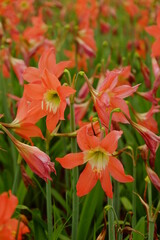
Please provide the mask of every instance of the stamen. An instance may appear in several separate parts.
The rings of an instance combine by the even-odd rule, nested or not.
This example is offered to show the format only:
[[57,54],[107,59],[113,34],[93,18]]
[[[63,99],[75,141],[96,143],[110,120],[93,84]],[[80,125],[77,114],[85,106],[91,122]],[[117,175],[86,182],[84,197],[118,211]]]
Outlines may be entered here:
[[42,99],[41,105],[42,111],[44,108],[44,103]]

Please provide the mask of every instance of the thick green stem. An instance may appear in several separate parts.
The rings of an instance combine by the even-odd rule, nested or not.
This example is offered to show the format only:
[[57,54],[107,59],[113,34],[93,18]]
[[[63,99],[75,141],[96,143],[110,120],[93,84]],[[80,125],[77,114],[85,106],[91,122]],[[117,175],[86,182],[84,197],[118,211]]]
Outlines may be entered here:
[[[109,230],[109,240],[115,240],[115,234],[114,219],[114,214],[111,208],[108,212],[108,218],[109,226],[108,224]],[[110,198],[108,198],[108,205],[112,206],[113,208],[113,200]]]
[[119,220],[120,214],[120,197],[119,190],[120,192],[119,186],[119,182],[115,181],[114,182],[114,196],[113,200],[114,206],[115,211],[118,218]]
[[[79,211],[79,200],[76,194],[76,186],[78,179],[78,169],[77,167],[72,170],[72,206],[73,204],[72,209],[72,240],[76,240],[77,238],[78,225]],[[70,101],[70,116],[71,116],[70,120],[70,124],[71,132],[74,132],[76,128],[75,126],[75,122],[74,105],[73,98],[71,98]],[[75,138],[71,138],[71,148],[72,152],[77,152],[77,143]]]
[[133,229],[136,225],[136,195],[133,193],[136,193],[136,164],[133,164],[133,176],[134,180],[133,183],[133,187],[132,202],[133,213],[132,222],[132,227]]
[[153,240],[154,238],[154,229],[155,223],[153,221],[149,221],[149,231],[148,240]]
[[148,194],[149,210],[149,227],[148,240],[153,240],[154,238],[154,226],[155,224],[153,219],[152,218],[152,186],[150,180],[148,183]]
[[46,182],[46,193],[47,209],[47,217],[48,233],[48,239],[51,240],[52,238],[52,208],[51,193],[51,182],[49,179],[47,184]]

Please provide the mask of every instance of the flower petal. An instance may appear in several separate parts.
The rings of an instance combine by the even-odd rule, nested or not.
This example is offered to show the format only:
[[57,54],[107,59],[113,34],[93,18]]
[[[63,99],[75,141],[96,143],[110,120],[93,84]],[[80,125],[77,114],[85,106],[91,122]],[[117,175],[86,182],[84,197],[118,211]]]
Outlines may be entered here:
[[31,100],[39,100],[43,99],[43,94],[45,93],[45,89],[41,86],[43,85],[35,84],[27,84],[29,85],[25,85],[24,88],[24,96],[25,96]]
[[152,48],[152,57],[156,57],[160,56],[160,37],[153,43]]
[[59,120],[59,112],[58,112],[55,114],[50,113],[52,114],[48,114],[46,121],[46,125],[48,130],[49,130],[50,133],[52,133],[54,129],[55,129],[57,124]]
[[41,72],[42,73],[45,68],[50,72],[54,73],[53,72],[53,68],[56,64],[56,61],[55,52],[54,48],[50,48],[50,49],[44,52],[41,57],[39,61],[38,66]]
[[67,169],[71,169],[75,167],[83,164],[84,163],[83,156],[84,158],[84,154],[81,152],[79,153],[72,153],[68,154],[62,158],[56,158],[56,162],[57,160],[61,165],[62,167]]
[[116,97],[123,98],[125,98],[131,95],[135,92],[136,92],[140,84],[138,84],[132,87],[128,85],[123,85],[115,88],[113,91]]
[[97,179],[96,175],[93,171],[91,166],[88,162],[85,168],[81,174],[80,175],[79,179],[77,183],[76,190],[77,188],[77,195],[80,197],[85,195],[89,193],[95,185],[97,183]]
[[156,25],[151,25],[153,26],[146,27],[145,30],[152,36],[156,38],[158,38],[160,35],[160,28]]
[[110,157],[109,159],[108,166],[107,166],[109,171],[113,178],[115,178],[117,181],[122,182],[132,182],[134,180],[132,176],[128,175],[125,175],[124,169],[122,164],[121,163],[118,159],[114,157]]
[[29,67],[24,71],[23,75],[23,79],[27,81],[28,82],[33,83],[41,81],[41,75],[39,69],[33,67]]
[[66,68],[70,65],[71,61],[63,61],[61,62],[60,62],[54,66],[53,67],[52,65],[54,76],[55,74],[58,79],[63,73],[65,68]]
[[[116,98],[111,98],[111,110],[116,109],[114,108],[119,108],[130,118],[128,106],[124,100],[119,98],[114,97]],[[118,112],[114,112],[112,118],[112,120],[117,122],[128,123],[128,121],[124,115],[122,114],[124,113]]]
[[100,179],[101,185],[104,191],[109,198],[112,198],[113,196],[112,188],[112,184],[110,178],[109,172],[108,171],[106,166],[105,170],[104,170],[100,173],[102,174]]
[[100,145],[103,149],[104,148],[107,152],[112,153],[117,149],[118,141],[118,140],[121,136],[123,133],[122,131],[118,131],[114,130],[110,132],[102,141]]
[[100,141],[99,138],[93,135],[91,136],[89,135],[87,130],[87,126],[85,126],[81,128],[78,132],[77,137],[77,141],[79,146],[82,151],[97,147],[98,146]]
[[45,69],[42,75],[42,81],[44,85],[47,89],[51,89],[56,90],[60,85],[61,87],[61,85],[58,79],[55,75],[50,73],[47,69]]
[[59,86],[57,90],[61,98],[64,99],[67,97],[68,97],[76,92],[77,91],[72,88],[68,86],[60,86],[60,88]]

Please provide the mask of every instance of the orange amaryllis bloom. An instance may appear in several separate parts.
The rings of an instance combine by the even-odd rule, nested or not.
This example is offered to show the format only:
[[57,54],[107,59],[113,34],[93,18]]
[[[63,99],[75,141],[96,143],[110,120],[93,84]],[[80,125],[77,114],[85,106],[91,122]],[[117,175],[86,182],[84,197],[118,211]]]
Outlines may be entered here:
[[[107,72],[106,77],[99,87],[98,91],[94,90],[87,79],[88,78],[85,78],[87,82],[91,92],[95,107],[101,121],[102,121],[103,125],[108,126],[110,114],[113,109],[118,108],[120,108],[129,118],[129,111],[128,107],[126,103],[123,99],[133,94],[137,89],[139,85],[139,84],[132,87],[133,86],[127,85],[118,85],[118,81],[119,81],[118,77],[121,73],[121,71],[116,70],[115,72],[114,70],[112,71]],[[127,119],[124,116],[121,112],[115,112],[112,117],[112,120],[117,122],[128,123]]]
[[23,74],[23,78],[27,81],[31,83],[40,82],[41,82],[41,77],[45,69],[47,69],[50,73],[54,74],[58,79],[63,73],[64,69],[68,67],[70,63],[70,61],[63,61],[59,63],[56,63],[56,59],[55,52],[54,48],[51,48],[49,49],[43,53],[39,61],[38,65],[38,69],[34,67],[29,67],[25,70]]
[[132,182],[133,180],[132,176],[128,175],[125,175],[123,166],[119,160],[113,156],[113,154],[117,148],[118,140],[122,136],[122,131],[115,131],[115,130],[111,132],[102,139],[94,135],[90,135],[86,132],[87,130],[86,125],[78,131],[77,137],[77,141],[80,148],[83,152],[77,153],[71,153],[62,158],[55,158],[64,168],[71,169],[75,167],[83,164],[87,162],[87,164],[80,176],[77,185],[77,195],[80,197],[85,195],[89,193],[95,185],[99,179],[101,183],[103,189],[107,196],[111,198],[113,197],[112,186],[110,178],[110,175],[118,181],[121,182]]
[[[3,240],[16,240],[14,239],[22,240],[22,235],[23,235],[30,232],[27,226],[22,222],[18,223],[20,222],[16,219],[11,219],[11,217],[13,214],[17,205],[18,205],[18,200],[16,196],[12,195],[11,191],[8,192],[10,193],[5,192],[0,195],[1,208],[0,209],[0,239]],[[16,239],[16,235],[18,236]]]
[[[51,132],[54,130],[59,120],[64,120],[64,113],[66,106],[66,97],[69,97],[70,95],[75,93],[75,90],[68,86],[61,86],[60,82],[56,76],[52,74],[46,69],[45,70],[41,78],[43,83],[39,84],[31,84],[25,85],[25,90],[24,94],[32,103],[39,112],[41,115],[41,112],[43,116],[47,115],[46,123],[47,127],[47,129]],[[32,92],[32,96],[30,96],[31,91]]]
[[152,48],[152,57],[156,57],[160,56],[160,12],[159,10],[157,17],[157,25],[150,26],[146,27],[146,31],[152,36],[157,40],[153,43]]
[[52,180],[51,176],[50,178],[50,173],[53,172],[56,174],[56,171],[54,167],[54,163],[50,161],[50,157],[45,153],[39,149],[37,147],[28,145],[20,142],[2,125],[3,126],[1,126],[3,130],[9,137],[15,145],[19,153],[29,166],[33,172],[46,181],[48,180],[46,179]]

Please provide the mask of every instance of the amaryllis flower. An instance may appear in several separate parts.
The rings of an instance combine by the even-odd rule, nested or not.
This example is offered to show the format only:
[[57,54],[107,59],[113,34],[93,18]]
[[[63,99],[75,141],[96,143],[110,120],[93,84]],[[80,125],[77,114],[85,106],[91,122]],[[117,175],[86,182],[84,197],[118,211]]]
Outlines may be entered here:
[[[136,85],[132,87],[129,85],[123,85],[117,86],[118,84],[118,77],[121,73],[121,71],[116,69],[114,72],[114,70],[106,73],[106,77],[102,83],[101,84],[97,91],[92,87],[86,76],[85,78],[86,80],[90,89],[96,110],[101,121],[102,121],[103,125],[108,126],[110,114],[113,109],[118,108],[120,108],[129,118],[129,110],[127,105],[123,98],[125,98],[132,95],[137,89],[139,85]],[[115,112],[112,117],[112,120],[117,122],[128,123],[127,119],[124,116],[121,112]]]
[[82,164],[87,163],[87,164],[80,176],[77,185],[77,195],[80,197],[85,195],[89,193],[96,184],[99,179],[103,189],[107,196],[111,198],[113,197],[112,186],[110,178],[110,175],[118,181],[121,182],[132,182],[133,180],[132,176],[128,175],[125,175],[123,167],[121,163],[118,159],[113,156],[113,154],[117,147],[118,141],[122,134],[122,131],[114,131],[110,132],[107,136],[102,139],[93,135],[86,134],[87,127],[83,127],[82,129],[78,131],[77,137],[77,141],[80,148],[83,152],[76,153],[72,153],[68,154],[62,158],[55,158],[64,168],[71,169]]
[[45,70],[41,79],[42,79],[42,83],[32,84],[25,85],[25,87],[24,96],[29,99],[29,100],[35,107],[37,112],[37,110],[38,110],[42,117],[47,115],[46,123],[47,127],[47,129],[51,132],[54,130],[59,120],[64,120],[64,113],[66,106],[66,97],[69,97],[70,95],[75,93],[75,90],[68,86],[61,86],[60,82],[56,76],[52,74],[46,69]]
[[2,125],[1,127],[2,129],[9,137],[15,145],[19,153],[29,166],[33,172],[46,181],[48,180],[46,179],[52,180],[51,176],[50,178],[50,173],[53,172],[56,174],[56,171],[54,167],[54,163],[50,161],[50,157],[45,153],[39,149],[37,147],[28,145],[20,142]]
[[157,57],[160,56],[160,12],[159,10],[157,17],[157,25],[150,26],[146,27],[146,31],[152,36],[157,40],[153,43],[152,48],[152,55],[153,57]]
[[[12,194],[10,190],[7,194],[7,192],[2,193],[0,196],[0,201],[1,205],[0,212],[0,239],[5,240],[16,240],[14,239],[22,240],[22,235],[29,233],[29,228],[22,222],[14,218],[11,218],[15,210],[17,205],[18,205],[18,201],[17,197]],[[16,234],[18,234],[17,237],[16,239]]]
[[33,67],[29,67],[24,71],[23,78],[27,81],[31,83],[40,82],[41,82],[41,76],[42,76],[45,69],[47,69],[50,73],[54,74],[58,79],[61,76],[64,70],[64,69],[68,67],[70,63],[70,61],[64,61],[57,63],[56,62],[55,49],[53,48],[51,48],[49,49],[43,53],[40,59],[38,64],[38,68]]

